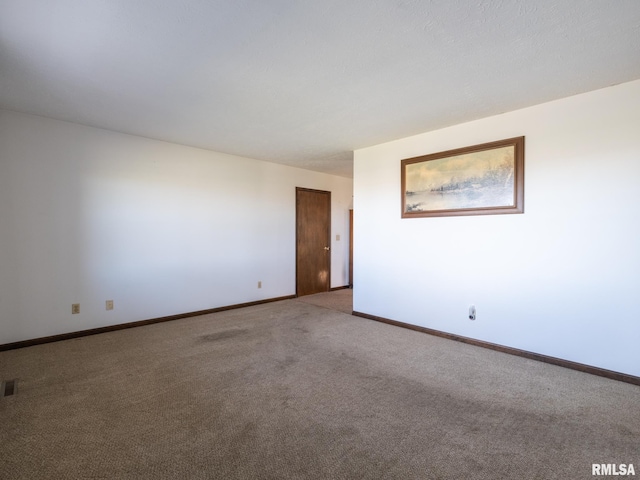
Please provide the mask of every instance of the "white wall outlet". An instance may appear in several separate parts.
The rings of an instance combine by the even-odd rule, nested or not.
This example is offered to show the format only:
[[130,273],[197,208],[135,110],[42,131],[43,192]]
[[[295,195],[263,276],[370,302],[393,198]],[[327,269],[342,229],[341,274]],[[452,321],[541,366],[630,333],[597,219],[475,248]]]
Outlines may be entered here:
[[262,288],[262,282],[260,281],[258,281],[258,288]]
[[469,319],[472,320],[476,320],[476,309],[474,305],[471,305],[469,308]]
[[336,236],[336,241],[340,241],[340,236],[338,233]]
[[114,308],[114,304],[113,300],[107,300],[106,303],[106,310],[113,310]]
[[72,304],[71,314],[79,314],[80,312],[80,304],[78,303],[76,304]]

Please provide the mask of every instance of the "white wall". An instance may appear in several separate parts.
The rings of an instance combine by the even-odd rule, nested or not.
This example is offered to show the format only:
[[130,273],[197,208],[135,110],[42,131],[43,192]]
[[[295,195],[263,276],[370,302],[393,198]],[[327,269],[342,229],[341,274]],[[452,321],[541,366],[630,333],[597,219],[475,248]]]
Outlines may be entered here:
[[[98,327],[295,294],[295,186],[332,191],[332,287],[348,285],[348,213],[352,200],[352,180],[348,179],[38,117],[0,110],[0,344]],[[71,303],[81,303],[81,314],[71,315]],[[105,311],[105,301],[114,299],[115,310]]]
[[[356,151],[354,170],[354,310],[361,312],[634,375],[640,375],[640,80]],[[525,214],[515,215],[400,219],[400,159],[525,135]],[[468,319],[468,306],[475,303],[479,318],[474,322]]]

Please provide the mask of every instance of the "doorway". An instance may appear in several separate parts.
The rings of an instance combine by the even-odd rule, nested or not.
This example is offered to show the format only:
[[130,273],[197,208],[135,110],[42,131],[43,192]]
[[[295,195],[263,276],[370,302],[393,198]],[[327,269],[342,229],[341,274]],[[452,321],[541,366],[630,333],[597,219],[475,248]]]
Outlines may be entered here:
[[296,296],[302,296],[329,291],[330,286],[331,244],[331,232],[330,228],[331,212],[331,192],[296,187]]

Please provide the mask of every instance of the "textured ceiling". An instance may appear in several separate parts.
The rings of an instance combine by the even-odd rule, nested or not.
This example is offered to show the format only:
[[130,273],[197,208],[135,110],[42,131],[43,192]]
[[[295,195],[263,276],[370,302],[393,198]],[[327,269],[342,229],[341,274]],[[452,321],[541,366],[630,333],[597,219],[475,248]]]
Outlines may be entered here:
[[640,78],[640,1],[636,0],[467,0],[321,0],[0,0],[0,107],[208,149],[351,177],[353,150],[367,146]]

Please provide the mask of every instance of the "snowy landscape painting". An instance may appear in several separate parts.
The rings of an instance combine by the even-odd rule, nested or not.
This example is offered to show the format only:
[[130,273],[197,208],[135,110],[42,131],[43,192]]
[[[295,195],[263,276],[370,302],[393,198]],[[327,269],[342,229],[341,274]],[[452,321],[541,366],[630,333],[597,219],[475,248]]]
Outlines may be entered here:
[[433,216],[468,215],[508,213],[523,213],[524,155],[524,137],[516,138],[408,159],[402,161],[402,218]]

